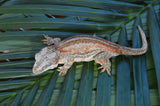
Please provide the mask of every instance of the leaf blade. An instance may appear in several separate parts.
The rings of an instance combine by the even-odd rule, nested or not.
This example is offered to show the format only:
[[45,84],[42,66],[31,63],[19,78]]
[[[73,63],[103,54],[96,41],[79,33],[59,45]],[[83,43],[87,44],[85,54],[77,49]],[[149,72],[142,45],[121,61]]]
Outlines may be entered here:
[[160,26],[156,15],[154,10],[152,6],[148,9],[148,20],[149,28],[150,38],[152,49],[153,56],[156,70],[157,80],[158,84],[159,96],[160,94],[160,64],[159,66],[160,62],[159,58],[160,50]]
[[[120,56],[118,57],[117,58],[117,62],[116,60],[117,64],[117,104],[115,105],[120,106],[118,105],[123,106],[127,106],[131,105],[131,93],[130,78],[130,70],[131,72],[129,62],[130,58],[127,56]],[[124,46],[128,45],[127,38],[127,34],[125,26],[121,29],[119,36],[118,41],[119,44]]]

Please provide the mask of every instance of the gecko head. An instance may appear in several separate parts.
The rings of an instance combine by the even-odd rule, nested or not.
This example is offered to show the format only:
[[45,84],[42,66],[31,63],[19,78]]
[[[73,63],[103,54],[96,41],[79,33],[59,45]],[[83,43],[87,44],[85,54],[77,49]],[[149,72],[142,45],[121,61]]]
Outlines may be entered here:
[[59,54],[58,52],[52,51],[54,50],[48,47],[44,47],[46,48],[43,48],[40,52],[35,55],[35,60],[36,60],[32,70],[34,74],[39,74],[45,72],[43,71],[47,71],[47,70],[56,68],[58,66]]

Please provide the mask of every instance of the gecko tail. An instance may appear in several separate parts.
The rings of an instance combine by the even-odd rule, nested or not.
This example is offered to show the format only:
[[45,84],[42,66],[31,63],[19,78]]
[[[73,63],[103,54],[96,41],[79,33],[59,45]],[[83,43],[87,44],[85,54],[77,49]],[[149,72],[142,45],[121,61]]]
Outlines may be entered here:
[[140,33],[142,42],[142,47],[140,48],[131,48],[122,46],[118,49],[121,51],[121,54],[132,55],[140,55],[146,53],[148,48],[148,44],[146,38],[146,36],[144,32],[140,26],[138,24],[138,29]]

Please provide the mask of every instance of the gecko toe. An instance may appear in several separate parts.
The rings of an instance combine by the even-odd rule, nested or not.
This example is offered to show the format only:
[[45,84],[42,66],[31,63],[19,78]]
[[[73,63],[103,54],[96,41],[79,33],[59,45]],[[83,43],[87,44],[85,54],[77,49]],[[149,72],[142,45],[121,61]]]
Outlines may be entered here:
[[48,43],[47,42],[43,42],[43,43],[48,45]]
[[47,40],[48,36],[48,35],[43,34],[44,38],[46,38]]
[[105,71],[105,68],[104,68],[99,72],[102,73]]
[[[110,66],[105,66],[105,67],[104,66],[100,66],[98,69],[102,69],[102,70],[100,71],[100,73],[103,73],[104,71],[107,71],[107,74],[110,76],[112,74],[110,73],[111,70],[110,70]],[[102,68],[103,68],[103,69]]]
[[68,70],[66,70],[62,67],[58,67],[57,71],[58,71],[60,76],[62,76],[66,75],[67,71]]
[[47,39],[42,39],[42,41],[47,41]]
[[99,68],[98,66],[98,69],[102,69],[103,67],[104,66],[100,66]]
[[111,72],[110,68],[107,69],[107,73],[110,77],[111,75],[110,71]]
[[65,76],[67,72],[68,71],[63,71],[65,70],[59,72],[60,77],[61,76]]

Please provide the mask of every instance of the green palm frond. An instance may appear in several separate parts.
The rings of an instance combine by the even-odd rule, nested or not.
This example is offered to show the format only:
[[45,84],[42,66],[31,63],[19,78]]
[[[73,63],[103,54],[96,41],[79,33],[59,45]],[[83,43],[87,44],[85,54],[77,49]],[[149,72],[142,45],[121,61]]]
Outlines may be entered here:
[[[131,69],[129,64],[130,60],[129,62],[130,57],[128,56],[118,56],[116,60],[117,74],[117,80],[116,78],[117,84],[116,82],[117,86],[117,90],[116,94],[117,96],[116,101],[117,99],[117,105],[126,105],[126,106],[131,104],[131,85],[130,87],[131,83],[131,74],[130,76]],[[124,46],[128,46],[127,39],[127,34],[125,26],[121,29],[120,34],[118,40],[118,42],[119,44]]]
[[[75,106],[86,106],[90,105],[103,106],[109,105],[110,106],[125,106],[133,105],[141,106],[160,105],[159,99],[160,93],[160,60],[159,56],[160,52],[160,0],[133,0],[129,1],[125,0],[67,0],[22,0],[0,0],[0,105],[23,105],[27,106],[31,105],[70,106],[68,105]],[[75,63],[71,68],[65,77],[59,76],[55,68],[40,75],[34,75],[32,72],[32,67],[35,61],[34,56],[39,50],[46,46],[42,41],[44,33],[52,37],[59,37],[64,39],[70,36],[88,34],[92,36],[95,32],[97,36],[109,40],[113,42],[117,42],[121,45],[137,48],[141,47],[141,41],[139,37],[139,33],[136,26],[139,25],[144,29],[148,40],[149,48],[146,54],[141,56],[119,56],[115,58],[112,58],[112,76],[108,76],[106,72],[102,73],[99,73],[97,67],[99,65],[94,62],[87,62]]]

